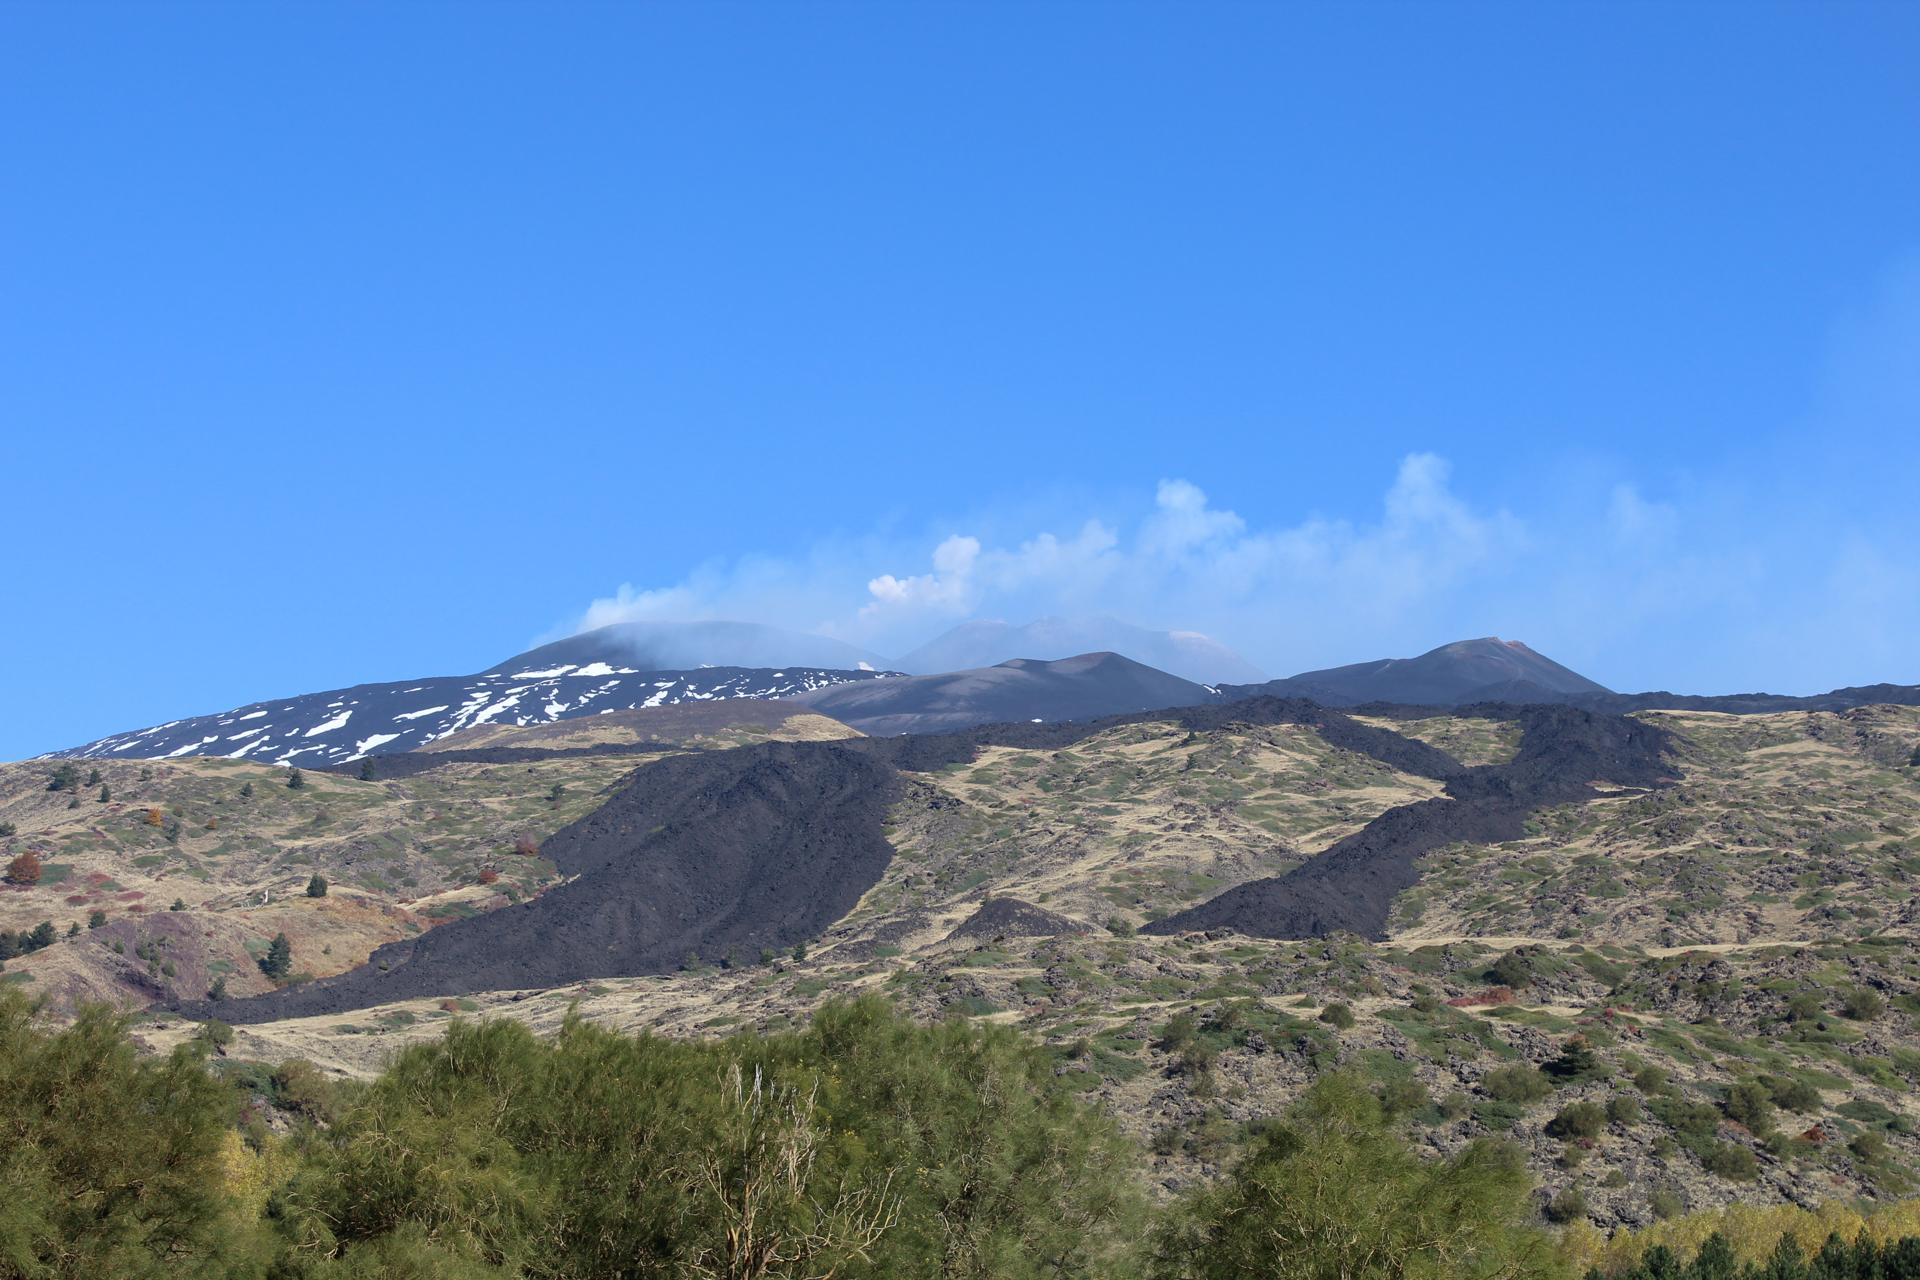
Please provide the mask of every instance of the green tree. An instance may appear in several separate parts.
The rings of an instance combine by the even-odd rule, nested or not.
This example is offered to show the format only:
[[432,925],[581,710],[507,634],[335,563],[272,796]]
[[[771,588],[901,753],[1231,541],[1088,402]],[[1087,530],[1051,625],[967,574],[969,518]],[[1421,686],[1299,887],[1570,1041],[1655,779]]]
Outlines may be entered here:
[[111,801],[112,795],[109,785],[103,782],[100,786],[97,798],[99,802],[105,803]]
[[1561,1053],[1540,1070],[1560,1083],[1569,1084],[1596,1078],[1605,1074],[1605,1068],[1583,1036],[1573,1036],[1564,1042]]
[[354,1274],[383,1275],[396,1255],[419,1261],[415,1275],[822,1277],[953,1277],[957,1280],[1123,1277],[1142,1204],[1131,1177],[1133,1152],[1108,1123],[1061,1087],[1049,1052],[1009,1030],[962,1022],[920,1027],[871,1001],[823,1007],[807,1032],[698,1043],[626,1036],[570,1019],[555,1038],[542,1041],[514,1022],[455,1023],[441,1041],[403,1049],[384,1074],[304,1140],[305,1168],[282,1197],[283,1223],[294,1252],[337,1257]]
[[290,941],[284,933],[279,933],[272,939],[266,952],[259,962],[260,969],[268,977],[277,982],[285,979],[291,971],[292,955]]
[[0,1130],[8,1134],[0,1149],[0,1276],[148,1280],[258,1275],[264,1267],[263,1241],[225,1196],[221,1150],[227,1132],[231,1092],[206,1074],[193,1050],[184,1048],[165,1058],[144,1058],[133,1050],[120,1017],[100,1006],[83,1007],[71,1024],[56,1031],[41,1023],[24,997],[0,987]]
[[329,883],[323,876],[316,872],[311,877],[305,889],[306,895],[311,898],[322,898],[327,896],[329,888]]
[[297,767],[290,769],[285,785],[292,790],[301,790],[307,786],[303,771]]
[[88,929],[96,929],[102,927],[107,923],[108,918],[104,910],[96,908],[90,912],[88,920]]
[[250,780],[244,783],[239,793],[242,799],[252,798],[254,792],[254,783]]
[[58,939],[57,931],[50,920],[41,922],[28,935],[30,948],[34,950],[42,949],[51,945]]
[[52,791],[73,791],[81,785],[81,776],[78,766],[68,762],[56,767],[49,780],[47,790]]
[[1423,1160],[1393,1127],[1363,1080],[1344,1074],[1325,1076],[1290,1110],[1286,1124],[1267,1130],[1228,1176],[1179,1205],[1155,1238],[1154,1275],[1169,1280],[1207,1280],[1258,1276],[1266,1280],[1410,1280],[1554,1275],[1558,1263],[1552,1240],[1522,1222],[1530,1188],[1523,1161],[1513,1149],[1479,1140],[1448,1159]]

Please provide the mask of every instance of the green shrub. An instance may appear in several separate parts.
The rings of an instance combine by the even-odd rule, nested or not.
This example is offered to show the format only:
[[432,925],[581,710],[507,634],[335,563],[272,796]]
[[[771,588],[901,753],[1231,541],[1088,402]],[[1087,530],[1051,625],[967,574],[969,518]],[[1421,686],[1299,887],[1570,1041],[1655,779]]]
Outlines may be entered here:
[[1494,1100],[1511,1103],[1526,1103],[1538,1101],[1550,1095],[1553,1091],[1551,1083],[1534,1067],[1524,1064],[1510,1064],[1490,1070],[1482,1077],[1481,1086]]
[[1355,1025],[1355,1018],[1349,1006],[1343,1003],[1333,1003],[1326,1006],[1317,1016],[1320,1021],[1341,1030],[1350,1029]]
[[1842,998],[1841,1011],[1847,1018],[1859,1021],[1870,1021],[1881,1016],[1885,1010],[1885,1000],[1878,992],[1868,987],[1857,986],[1848,990]]
[[1589,1209],[1584,1195],[1576,1189],[1567,1189],[1556,1194],[1547,1202],[1544,1215],[1553,1223],[1563,1225],[1585,1218]]
[[1572,1140],[1595,1138],[1603,1131],[1607,1122],[1607,1113],[1601,1105],[1591,1102],[1576,1102],[1561,1109],[1547,1126],[1547,1133],[1557,1138]]
[[1526,950],[1517,948],[1502,955],[1487,969],[1486,978],[1493,983],[1518,990],[1529,986],[1536,978],[1536,970],[1531,954]]
[[1322,1277],[1409,1274],[1416,1259],[1419,1275],[1530,1275],[1530,1259],[1548,1243],[1519,1220],[1527,1202],[1528,1182],[1519,1153],[1499,1144],[1477,1141],[1451,1157],[1426,1160],[1400,1135],[1364,1082],[1343,1072],[1324,1077],[1289,1111],[1284,1124],[1267,1129],[1226,1177],[1181,1201],[1156,1235],[1151,1275],[1166,1280],[1226,1280],[1259,1275],[1264,1280],[1318,1280]]
[[1745,1182],[1754,1180],[1758,1175],[1757,1162],[1752,1152],[1745,1147],[1729,1143],[1720,1143],[1711,1147],[1701,1161],[1708,1172],[1733,1181]]
[[1767,1086],[1770,1098],[1776,1106],[1800,1113],[1811,1113],[1819,1110],[1823,1103],[1819,1090],[1806,1082],[1784,1077],[1761,1077]]
[[1816,991],[1802,991],[1794,994],[1787,1000],[1785,1008],[1788,1020],[1795,1022],[1815,1021],[1821,1017],[1824,1011],[1824,1002],[1822,994]]
[[1887,1143],[1885,1137],[1879,1130],[1867,1129],[1856,1133],[1847,1143],[1849,1151],[1859,1159],[1869,1162],[1877,1161],[1885,1156],[1887,1151]]
[[1610,1098],[1606,1105],[1606,1114],[1608,1122],[1626,1127],[1636,1126],[1642,1119],[1643,1110],[1638,1100],[1629,1095],[1621,1094]]
[[1670,1081],[1667,1072],[1659,1066],[1648,1064],[1637,1069],[1633,1076],[1633,1082],[1636,1088],[1649,1097],[1663,1093],[1668,1089]]
[[1740,1081],[1729,1088],[1723,1107],[1728,1118],[1742,1125],[1755,1135],[1764,1135],[1773,1128],[1774,1106],[1769,1088],[1760,1081]]

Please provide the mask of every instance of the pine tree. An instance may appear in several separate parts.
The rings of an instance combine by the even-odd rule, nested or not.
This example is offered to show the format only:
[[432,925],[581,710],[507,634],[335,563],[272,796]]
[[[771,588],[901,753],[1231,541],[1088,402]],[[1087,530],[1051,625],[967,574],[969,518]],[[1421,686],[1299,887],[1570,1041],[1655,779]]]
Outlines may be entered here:
[[1590,1079],[1603,1073],[1603,1068],[1587,1041],[1583,1037],[1573,1036],[1566,1041],[1559,1056],[1542,1067],[1542,1071],[1560,1081],[1568,1083]]
[[239,794],[244,799],[250,799],[254,793],[253,781],[249,780],[242,787]]
[[359,779],[365,781],[375,780],[375,767],[373,757],[369,755],[362,759],[359,772]]
[[107,923],[108,917],[104,911],[96,908],[90,912],[88,923],[88,929],[98,929]]
[[292,955],[290,942],[284,933],[279,933],[271,942],[266,953],[259,963],[262,972],[271,979],[277,982],[285,979],[291,970]]
[[310,879],[305,890],[307,896],[311,898],[322,898],[327,896],[329,887],[328,881],[316,872]]
[[58,935],[51,921],[44,921],[34,928],[28,936],[31,948],[37,950],[52,945]]
[[286,784],[289,789],[294,790],[304,789],[306,785],[305,779],[301,770],[296,767],[290,770]]
[[214,1001],[221,1001],[227,999],[227,991],[226,980],[223,975],[215,979],[208,991],[208,999]]
[[100,786],[98,797],[98,801],[103,803],[111,800],[111,791],[109,785],[103,782]]

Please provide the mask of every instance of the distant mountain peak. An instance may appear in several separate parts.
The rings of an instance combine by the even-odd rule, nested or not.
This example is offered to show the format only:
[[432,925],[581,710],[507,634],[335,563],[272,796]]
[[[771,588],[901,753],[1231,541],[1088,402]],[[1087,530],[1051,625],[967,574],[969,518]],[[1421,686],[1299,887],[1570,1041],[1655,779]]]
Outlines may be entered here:
[[1108,715],[1199,704],[1214,700],[1214,690],[1113,652],[1096,651],[1055,659],[1017,657],[982,668],[863,681],[865,696],[834,697],[824,688],[793,696],[794,700],[871,735],[943,732],[983,723],[1086,720]]
[[901,657],[895,665],[916,675],[993,667],[1015,657],[1051,661],[1091,653],[1110,652],[1200,684],[1259,681],[1265,676],[1246,659],[1210,637],[1193,630],[1155,631],[1105,616],[1077,617],[1047,616],[1019,625],[998,619],[975,619],[964,622]]
[[1258,686],[1261,691],[1308,697],[1329,705],[1353,705],[1372,701],[1444,706],[1484,701],[1549,702],[1610,693],[1605,687],[1546,657],[1521,641],[1487,636],[1446,643],[1415,657],[1384,659],[1307,672]]
[[846,670],[885,670],[889,664],[879,655],[837,639],[755,623],[727,620],[697,621],[639,621],[610,624],[534,648],[492,668],[490,672],[551,669],[565,665],[620,664],[642,670],[695,670],[705,667],[773,668],[799,666]]

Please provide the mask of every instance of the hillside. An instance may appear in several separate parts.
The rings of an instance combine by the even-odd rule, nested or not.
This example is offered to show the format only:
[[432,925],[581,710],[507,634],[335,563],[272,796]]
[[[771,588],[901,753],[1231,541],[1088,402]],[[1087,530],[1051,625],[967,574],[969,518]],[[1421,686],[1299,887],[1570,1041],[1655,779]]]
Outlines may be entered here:
[[348,763],[369,755],[393,755],[430,747],[455,735],[486,727],[522,727],[639,709],[740,699],[779,699],[835,685],[878,679],[880,673],[853,670],[713,667],[688,671],[644,670],[599,662],[543,668],[522,667],[465,677],[446,677],[358,686],[248,705],[215,715],[198,716],[109,737],[51,754],[58,759],[173,759],[203,755],[312,767]]
[[[946,735],[661,747],[655,756],[554,754],[635,747],[665,730],[634,725],[617,741],[575,742],[562,724],[488,740],[513,763],[458,759],[388,783],[312,774],[318,796],[275,795],[274,840],[312,823],[304,804],[418,828],[383,882],[412,874],[405,898],[368,881],[339,844],[293,846],[341,875],[341,890],[271,917],[195,900],[184,915],[227,960],[234,996],[266,988],[245,957],[298,911],[412,912],[311,963],[320,932],[296,935],[295,962],[320,978],[377,941],[390,945],[360,973],[217,1009],[241,1027],[235,1053],[369,1071],[391,1047],[466,1011],[498,1011],[549,1029],[573,1007],[594,1021],[687,1034],[791,1025],[832,994],[880,990],[920,1017],[963,1016],[1020,1024],[1058,1046],[1061,1071],[1151,1149],[1160,1185],[1183,1187],[1216,1171],[1232,1140],[1337,1062],[1420,1101],[1420,1140],[1443,1152],[1490,1132],[1518,1141],[1548,1193],[1577,1189],[1600,1225],[1649,1222],[1655,1193],[1693,1205],[1899,1193],[1920,1167],[1920,1030],[1911,882],[1920,869],[1920,712],[1904,706],[1760,716],[1648,711],[1625,719],[1562,707],[1350,714],[1269,699],[1122,715],[1093,723],[981,726]],[[1362,908],[1380,861],[1340,853],[1392,849],[1408,817],[1440,812],[1498,819],[1389,862],[1410,877],[1390,895],[1372,941],[1335,927],[1303,941],[1240,909],[1316,866],[1355,875],[1328,900]],[[150,900],[195,882],[184,863],[131,867],[165,841],[138,834],[54,857],[77,873],[143,875]],[[463,893],[491,854],[531,909],[432,916],[412,904]],[[86,931],[7,967],[34,988],[117,955]],[[30,764],[6,807],[51,831],[72,812]],[[151,767],[185,779],[278,775],[246,762],[171,761]],[[421,832],[508,781],[511,801],[437,840]],[[63,901],[58,887],[4,895],[15,929]],[[523,825],[542,843],[521,876],[497,851]],[[1601,1107],[1598,1132],[1573,1138],[1556,1118],[1582,1100]],[[197,996],[179,964],[172,986],[121,980],[128,996]],[[152,910],[113,923],[161,957]],[[153,1046],[174,1042],[189,1024],[166,1014],[140,1025]],[[209,877],[222,867],[192,831],[181,838]],[[309,862],[264,862],[292,891]],[[547,779],[565,777],[561,808],[542,811]],[[796,736],[825,728],[805,716],[784,722]]]
[[[540,845],[555,832],[599,808],[637,766],[672,754],[778,740],[825,741],[852,735],[844,726],[781,703],[741,701],[650,709],[524,728],[490,725],[446,741],[436,753],[382,757],[372,780],[352,765],[337,773],[305,769],[295,790],[289,770],[250,761],[198,758],[74,765],[75,787],[49,791],[58,766],[42,761],[0,765],[0,862],[32,849],[44,862],[37,886],[0,885],[0,930],[21,932],[47,919],[81,937],[10,963],[8,975],[63,1003],[86,997],[130,1004],[200,998],[218,977],[235,997],[273,989],[254,963],[277,931],[293,940],[300,973],[324,978],[363,963],[377,946],[529,898],[558,877]],[[325,898],[309,898],[305,888],[316,873],[330,882]],[[88,929],[96,910],[106,922]]]
[[793,696],[793,700],[874,736],[940,733],[982,724],[1019,721],[1046,722],[1085,721],[1124,713],[1218,701],[1213,690],[1113,653],[1086,653],[1056,661],[1016,659],[987,668],[865,682],[861,688],[823,688]]

